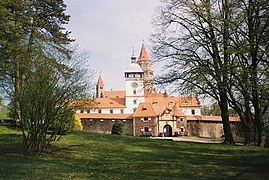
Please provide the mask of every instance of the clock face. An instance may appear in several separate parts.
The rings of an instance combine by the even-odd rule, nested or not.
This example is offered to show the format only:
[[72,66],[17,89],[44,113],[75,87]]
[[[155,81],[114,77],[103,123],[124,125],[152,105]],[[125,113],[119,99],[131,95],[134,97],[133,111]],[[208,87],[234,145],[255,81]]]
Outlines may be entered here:
[[136,82],[132,82],[131,86],[134,88],[138,87],[138,83]]

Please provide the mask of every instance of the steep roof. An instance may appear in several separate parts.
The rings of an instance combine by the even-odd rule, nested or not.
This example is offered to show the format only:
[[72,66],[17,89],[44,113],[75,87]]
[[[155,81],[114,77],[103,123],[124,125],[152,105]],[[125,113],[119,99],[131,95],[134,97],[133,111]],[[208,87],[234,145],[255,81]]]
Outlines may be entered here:
[[138,62],[141,61],[150,61],[150,59],[147,53],[146,49],[143,42],[141,49],[140,54],[138,58]]
[[126,108],[125,103],[125,98],[96,98],[96,108]]
[[157,116],[157,115],[154,110],[151,104],[152,103],[140,103],[138,107],[133,115],[133,117],[153,117]]
[[182,111],[177,104],[171,106],[171,104],[160,104],[148,102],[144,102],[146,103],[140,103],[133,116],[134,117],[155,117],[159,115],[162,116],[165,111],[168,110],[172,115],[179,116],[185,116],[185,115]]
[[103,87],[104,85],[103,80],[101,74],[100,74],[98,79],[97,86]]
[[125,98],[125,96],[126,92],[124,91],[116,91],[112,90],[110,91],[104,91],[104,97],[107,98]]
[[199,102],[198,98],[194,97],[168,97],[168,96],[163,94],[163,97],[161,94],[153,96],[149,95],[146,95],[145,98],[145,102],[149,102],[157,106],[169,106],[167,105],[174,106],[176,104],[180,107],[198,107],[200,106],[200,102]]
[[172,111],[173,115],[178,116],[185,116],[184,112],[181,110],[177,104],[175,104],[172,109]]

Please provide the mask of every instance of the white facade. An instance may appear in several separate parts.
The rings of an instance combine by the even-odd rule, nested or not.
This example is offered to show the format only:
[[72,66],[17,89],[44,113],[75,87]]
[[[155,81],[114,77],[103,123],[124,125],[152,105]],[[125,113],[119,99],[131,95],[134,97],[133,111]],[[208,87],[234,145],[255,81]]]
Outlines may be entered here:
[[136,109],[140,103],[145,102],[144,97],[144,83],[143,79],[144,73],[142,69],[136,62],[136,58],[133,56],[131,57],[132,61],[127,71],[125,71],[125,78],[126,85],[125,83],[126,91],[125,103],[126,107],[125,112],[127,114],[133,114]]
[[194,107],[180,107],[182,111],[183,111],[185,115],[190,116],[197,115],[201,115],[201,108],[196,106]]

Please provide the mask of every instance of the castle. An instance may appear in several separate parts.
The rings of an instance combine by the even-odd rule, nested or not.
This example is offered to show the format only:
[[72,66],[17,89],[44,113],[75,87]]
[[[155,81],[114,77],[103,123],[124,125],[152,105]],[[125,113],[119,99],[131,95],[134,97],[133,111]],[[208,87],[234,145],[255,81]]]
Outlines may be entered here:
[[[94,108],[86,108],[77,110],[76,115],[81,119],[84,130],[96,132],[110,133],[115,120],[121,120],[124,124],[124,134],[136,136],[146,135],[155,136],[165,136],[165,137],[181,135],[192,135],[206,137],[221,137],[223,133],[222,125],[220,116],[205,116],[201,115],[201,107],[198,98],[194,97],[176,97],[170,96],[166,93],[156,93],[153,84],[154,75],[151,66],[151,61],[146,50],[144,43],[143,42],[138,60],[133,53],[129,67],[124,73],[125,81],[125,90],[117,91],[113,90],[107,91],[105,89],[103,80],[101,74],[99,77],[96,86],[96,95],[95,99],[96,105]],[[236,117],[230,117],[231,124],[237,125],[240,120]]]

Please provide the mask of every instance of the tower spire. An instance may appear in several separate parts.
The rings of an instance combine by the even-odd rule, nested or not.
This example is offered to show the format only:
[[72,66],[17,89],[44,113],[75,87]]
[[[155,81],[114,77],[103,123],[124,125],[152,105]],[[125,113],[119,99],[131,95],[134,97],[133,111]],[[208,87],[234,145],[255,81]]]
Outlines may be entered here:
[[136,63],[136,57],[134,51],[134,47],[132,47],[133,52],[132,53],[131,59],[131,63]]
[[98,98],[102,98],[104,94],[104,83],[101,75],[100,73],[96,86],[96,97]]
[[143,41],[140,53],[140,55],[137,62],[141,67],[144,72],[144,89],[146,94],[154,92],[153,79],[154,79],[153,72],[151,68],[151,62],[146,50],[144,43]]
[[148,55],[145,47],[144,43],[143,41],[140,53],[138,60],[138,62],[143,61],[150,61],[150,59]]

